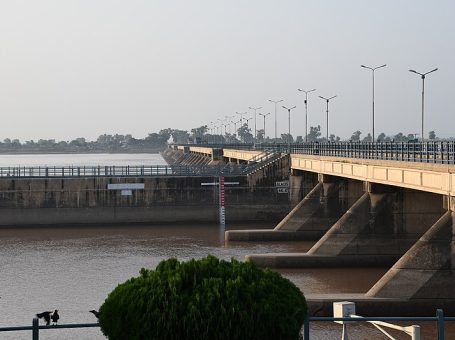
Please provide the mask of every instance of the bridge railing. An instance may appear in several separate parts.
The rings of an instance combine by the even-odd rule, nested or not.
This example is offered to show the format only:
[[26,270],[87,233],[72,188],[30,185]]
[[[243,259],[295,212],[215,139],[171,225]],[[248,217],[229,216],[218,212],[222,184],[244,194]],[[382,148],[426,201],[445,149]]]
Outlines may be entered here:
[[222,174],[225,176],[241,176],[248,172],[248,165],[241,165],[229,164],[227,165],[218,165],[214,166],[204,165],[194,165],[188,166],[179,165],[127,166],[63,166],[41,167],[0,167],[0,177],[5,177],[22,178],[26,177],[31,178],[42,178],[56,177],[60,178],[75,177],[132,177],[155,176],[218,176]]
[[[216,145],[217,147],[261,150],[274,152],[328,156],[354,158],[403,161],[432,163],[449,164],[455,164],[455,141],[431,141],[429,142],[339,142],[320,143],[316,142],[302,143],[273,143],[249,144],[234,144],[236,145],[222,144]],[[213,145],[206,145],[210,147]]]
[[413,317],[415,316],[407,317],[354,317],[310,317],[306,318],[304,323],[303,340],[310,340],[310,323],[313,322],[361,322],[382,321],[388,322],[405,321],[409,322],[414,321],[428,321],[436,323],[436,340],[445,340],[445,321],[455,321],[455,317],[445,317],[442,309],[437,309],[436,316],[432,317]]
[[315,155],[354,158],[388,160],[416,162],[451,164],[455,164],[455,142],[405,142],[395,143],[391,142],[377,143],[357,143],[342,142],[338,143],[313,143],[309,145],[305,144],[298,145],[298,144],[291,145],[290,152]]
[[[441,340],[445,340],[445,321],[455,321],[455,317],[445,317],[442,309],[437,309],[435,317],[355,317],[309,317],[305,319],[303,330],[303,340],[310,340],[310,322],[353,322],[386,321],[388,322],[393,321],[426,321],[435,322],[436,326],[436,339]],[[49,325],[48,326],[40,325],[38,319],[34,318],[31,326],[0,327],[0,333],[5,332],[28,331],[32,331],[32,340],[39,340],[40,330],[70,329],[83,328],[98,328],[100,327],[98,323],[79,324],[71,324]]]

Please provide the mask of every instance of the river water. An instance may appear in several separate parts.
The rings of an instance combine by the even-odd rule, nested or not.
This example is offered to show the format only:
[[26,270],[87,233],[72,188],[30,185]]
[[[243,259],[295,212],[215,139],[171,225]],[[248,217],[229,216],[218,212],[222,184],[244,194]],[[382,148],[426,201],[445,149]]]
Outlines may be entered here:
[[[311,248],[312,242],[233,243],[226,246],[220,239],[222,231],[218,225],[181,225],[139,225],[66,227],[59,226],[16,228],[0,228],[0,326],[30,325],[35,314],[47,310],[59,309],[61,318],[59,323],[83,323],[96,322],[95,317],[88,311],[99,307],[112,289],[118,284],[138,274],[141,267],[154,268],[159,261],[173,256],[181,260],[204,257],[210,253],[224,259],[236,258],[242,261],[246,254],[274,252],[302,252]],[[364,293],[383,275],[386,269],[357,268],[353,269],[325,269],[281,270],[282,274],[290,279],[307,295],[315,294]],[[94,155],[16,155],[0,156],[0,166],[89,165],[135,165],[164,163],[158,155],[139,154],[123,155],[98,154]],[[74,329],[70,330],[44,330],[40,332],[40,339],[105,339],[98,329]],[[331,323],[314,323],[311,328],[313,339],[341,339],[341,326]],[[351,339],[384,339],[378,331],[364,325],[351,325]],[[31,339],[31,333],[25,332],[0,333],[0,339]],[[230,225],[228,220],[227,229],[273,228],[273,224],[249,225]],[[428,326],[427,336],[432,339],[434,327]]]

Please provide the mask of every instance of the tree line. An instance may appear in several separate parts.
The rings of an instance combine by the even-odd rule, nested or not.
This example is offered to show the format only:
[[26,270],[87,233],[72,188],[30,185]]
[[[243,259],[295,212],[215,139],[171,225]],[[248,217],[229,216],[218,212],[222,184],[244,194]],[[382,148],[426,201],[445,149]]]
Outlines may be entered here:
[[[144,138],[134,138],[131,134],[121,135],[102,134],[95,141],[89,141],[82,137],[69,141],[58,141],[51,139],[28,140],[22,143],[19,139],[5,138],[0,144],[0,153],[35,153],[46,152],[65,153],[126,152],[157,152],[163,150],[169,142],[180,143],[248,143],[302,143],[306,141],[304,136],[293,136],[287,133],[282,134],[277,138],[265,137],[262,129],[256,131],[256,139],[248,125],[244,124],[234,133],[228,133],[220,134],[208,133],[208,126],[194,127],[191,131],[167,128],[154,133],[150,133]],[[404,134],[400,132],[394,135],[378,134],[376,142],[412,142],[418,139],[417,134]],[[330,142],[346,141],[357,142],[372,142],[371,133],[362,136],[362,131],[353,132],[349,139],[342,139],[332,133],[329,137]],[[327,142],[327,138],[322,136],[321,126],[311,126],[307,138],[307,142]],[[453,140],[453,138],[447,139],[438,138],[433,130],[429,132],[429,140]]]

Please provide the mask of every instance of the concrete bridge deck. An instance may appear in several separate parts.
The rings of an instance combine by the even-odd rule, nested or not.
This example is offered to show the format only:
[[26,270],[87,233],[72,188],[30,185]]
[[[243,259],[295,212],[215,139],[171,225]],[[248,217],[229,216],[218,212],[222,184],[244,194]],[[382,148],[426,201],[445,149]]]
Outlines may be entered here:
[[305,171],[347,178],[363,181],[407,188],[424,191],[453,196],[455,195],[455,165],[449,164],[427,163],[399,161],[374,160],[336,157],[292,154],[291,157],[291,169]]

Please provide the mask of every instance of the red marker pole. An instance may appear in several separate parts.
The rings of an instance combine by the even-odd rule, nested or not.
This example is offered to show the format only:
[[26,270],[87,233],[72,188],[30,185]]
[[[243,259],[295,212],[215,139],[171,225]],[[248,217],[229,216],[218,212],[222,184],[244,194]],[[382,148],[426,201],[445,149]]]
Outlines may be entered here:
[[225,189],[224,176],[220,176],[219,179],[219,217],[220,225],[224,226],[225,224]]

